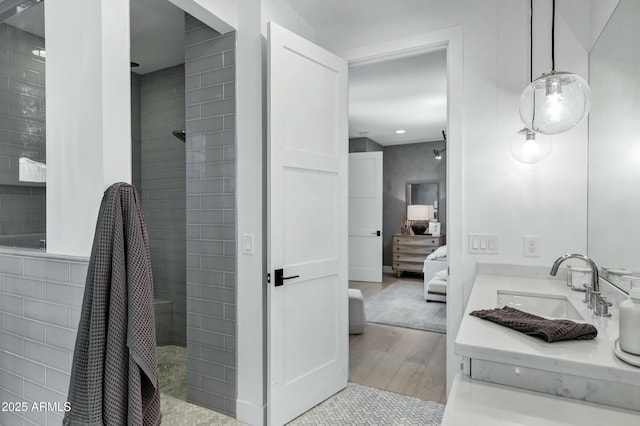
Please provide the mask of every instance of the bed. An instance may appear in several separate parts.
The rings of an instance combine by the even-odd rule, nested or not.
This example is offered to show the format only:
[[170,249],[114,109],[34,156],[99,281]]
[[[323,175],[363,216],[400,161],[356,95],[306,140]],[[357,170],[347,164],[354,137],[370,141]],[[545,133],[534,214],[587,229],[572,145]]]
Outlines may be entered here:
[[438,257],[430,258],[435,256],[429,256],[424,262],[423,268],[424,278],[424,297],[426,301],[431,301],[446,302],[447,274],[448,263],[446,255],[446,246],[442,246]]

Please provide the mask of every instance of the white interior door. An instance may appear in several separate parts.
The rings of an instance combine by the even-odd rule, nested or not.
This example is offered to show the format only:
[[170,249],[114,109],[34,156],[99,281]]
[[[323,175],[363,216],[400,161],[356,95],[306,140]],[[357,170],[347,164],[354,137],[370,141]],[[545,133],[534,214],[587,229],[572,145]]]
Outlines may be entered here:
[[382,152],[349,153],[349,280],[357,281],[382,282],[382,221],[383,213],[382,208],[383,156]]
[[348,373],[348,192],[347,62],[271,22],[269,26],[268,131],[269,139],[268,194],[268,265],[271,276],[268,293],[268,414],[270,425],[282,425],[347,386]]

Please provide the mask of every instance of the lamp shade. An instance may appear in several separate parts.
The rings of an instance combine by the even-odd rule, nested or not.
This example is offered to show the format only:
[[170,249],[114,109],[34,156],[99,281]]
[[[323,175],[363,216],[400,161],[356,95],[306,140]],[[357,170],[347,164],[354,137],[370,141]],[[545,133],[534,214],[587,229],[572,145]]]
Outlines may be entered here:
[[407,208],[407,220],[430,220],[434,218],[434,209],[432,205],[409,205]]
[[550,135],[561,133],[572,128],[581,122],[587,115],[591,107],[591,90],[587,82],[578,75],[567,72],[558,72],[552,71],[531,82],[525,89],[521,96],[519,111],[521,119],[526,127],[535,132]]

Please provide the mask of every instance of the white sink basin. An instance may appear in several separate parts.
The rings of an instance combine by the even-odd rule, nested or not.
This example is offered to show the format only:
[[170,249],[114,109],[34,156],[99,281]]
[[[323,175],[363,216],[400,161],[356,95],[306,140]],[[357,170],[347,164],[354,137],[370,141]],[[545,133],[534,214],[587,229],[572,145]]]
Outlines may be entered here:
[[545,317],[566,319],[579,320],[585,320],[582,316],[568,299],[566,296],[561,295],[525,292],[505,290],[497,290],[497,307],[502,307],[507,306],[536,315]]

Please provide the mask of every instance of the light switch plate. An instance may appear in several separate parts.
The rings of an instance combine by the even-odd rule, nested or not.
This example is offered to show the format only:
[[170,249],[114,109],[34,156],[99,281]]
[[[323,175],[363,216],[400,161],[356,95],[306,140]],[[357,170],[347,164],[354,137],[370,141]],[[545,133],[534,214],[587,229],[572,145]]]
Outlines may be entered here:
[[492,254],[498,254],[498,236],[495,234],[468,234],[468,239],[469,253]]
[[246,255],[253,255],[254,253],[254,235],[252,234],[243,234],[241,243],[242,245],[242,253]]

